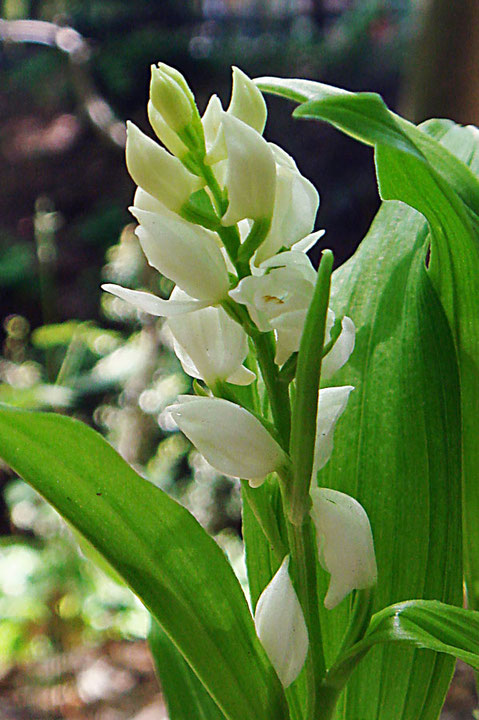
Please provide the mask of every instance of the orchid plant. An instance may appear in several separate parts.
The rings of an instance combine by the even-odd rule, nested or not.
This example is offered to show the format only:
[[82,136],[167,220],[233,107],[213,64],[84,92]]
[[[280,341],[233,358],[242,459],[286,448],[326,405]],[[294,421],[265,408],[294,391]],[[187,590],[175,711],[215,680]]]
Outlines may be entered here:
[[[129,171],[137,186],[131,211],[138,223],[136,234],[149,264],[175,284],[169,299],[108,283],[102,288],[150,315],[165,318],[163,327],[185,372],[192,377],[192,395],[182,395],[168,410],[171,420],[215,469],[241,483],[248,588],[242,588],[221,550],[185,509],[132,470],[96,432],[73,420],[54,414],[0,408],[0,455],[42,493],[144,602],[152,617],[150,643],[172,720],[200,717],[210,720],[370,720],[431,720],[438,717],[457,656],[479,669],[478,615],[479,535],[474,517],[479,509],[477,422],[479,406],[479,226],[478,133],[446,121],[431,121],[417,128],[389,111],[377,94],[347,92],[311,81],[264,78],[254,81],[234,67],[231,101],[226,111],[213,95],[201,117],[186,79],[176,70],[161,63],[153,67],[147,115],[162,146],[129,123],[126,158]],[[284,150],[263,138],[267,113],[262,91],[276,93],[299,104],[295,116],[322,119],[374,148],[382,208],[355,256],[332,274],[333,255],[325,249],[317,271],[306,254],[324,233],[314,230],[319,194]],[[464,574],[469,609],[462,608]]]

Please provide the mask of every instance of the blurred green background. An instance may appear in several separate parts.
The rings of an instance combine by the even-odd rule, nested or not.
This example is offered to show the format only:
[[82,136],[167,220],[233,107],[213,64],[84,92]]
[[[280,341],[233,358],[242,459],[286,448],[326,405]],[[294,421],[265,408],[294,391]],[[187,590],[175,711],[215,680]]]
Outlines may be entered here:
[[[140,473],[185,503],[230,556],[239,577],[245,579],[241,553],[239,492],[235,483],[218,475],[170,425],[163,408],[191,385],[171,351],[158,319],[140,314],[113,296],[101,296],[99,286],[103,279],[169,296],[171,284],[147,265],[135,237],[128,211],[134,188],[124,166],[125,119],[130,118],[149,134],[146,112],[150,65],[161,60],[182,70],[194,90],[201,113],[213,91],[228,103],[232,64],[251,75],[305,77],[348,88],[380,92],[388,104],[415,120],[445,115],[462,122],[477,122],[479,9],[477,2],[452,3],[436,0],[135,0],[2,0],[0,20],[0,402],[71,414],[96,427]],[[120,659],[121,640],[144,639],[148,620],[138,601],[97,566],[52,509],[5,467],[0,467],[0,718],[133,718],[155,698],[154,681],[143,643],[129,645],[128,662]],[[265,135],[294,156],[302,173],[314,182],[322,196],[317,226],[327,228],[321,247],[333,248],[338,265],[352,253],[364,235],[378,205],[371,151],[325,126],[291,119],[291,106],[268,97],[269,116]],[[124,700],[137,692],[134,709]]]

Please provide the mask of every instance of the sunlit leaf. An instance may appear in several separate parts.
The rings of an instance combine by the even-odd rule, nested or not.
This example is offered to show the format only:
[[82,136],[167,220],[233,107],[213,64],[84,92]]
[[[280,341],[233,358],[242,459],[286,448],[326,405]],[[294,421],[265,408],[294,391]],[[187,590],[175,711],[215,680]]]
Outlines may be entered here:
[[193,669],[228,720],[242,720],[250,715],[263,720],[287,718],[283,692],[255,634],[253,622],[242,590],[221,550],[199,525],[189,512],[157,488],[137,475],[100,435],[79,422],[54,414],[39,414],[2,407],[0,411],[0,456],[55,507],[105,558],[141,599]]
[[[349,363],[333,378],[333,385],[348,383],[357,386],[336,433],[334,457],[319,476],[319,483],[350,493],[362,503],[371,518],[380,574],[375,609],[409,598],[431,598],[461,604],[461,410],[459,404],[459,378],[455,344],[460,340],[452,318],[463,311],[456,306],[451,310],[436,271],[426,269],[430,238],[424,216],[398,202],[385,202],[355,256],[333,275],[332,306],[336,313],[351,316],[358,329],[356,348]],[[475,241],[469,206],[478,199],[477,181],[467,167],[425,133],[390,113],[378,95],[355,95],[312,82],[261,79],[260,87],[306,103],[295,111],[296,115],[327,120],[347,133],[375,147],[380,190],[384,198],[402,199],[428,217],[432,233],[432,255],[450,246],[467,249],[469,255]],[[413,720],[437,718],[451,674],[453,661],[444,656],[390,645],[374,648],[354,674],[340,702],[337,718],[358,720],[364,718]],[[347,623],[347,602],[330,613],[323,613],[323,626],[331,663]],[[429,129],[445,141],[451,129],[440,125]],[[461,283],[457,294],[466,290]]]

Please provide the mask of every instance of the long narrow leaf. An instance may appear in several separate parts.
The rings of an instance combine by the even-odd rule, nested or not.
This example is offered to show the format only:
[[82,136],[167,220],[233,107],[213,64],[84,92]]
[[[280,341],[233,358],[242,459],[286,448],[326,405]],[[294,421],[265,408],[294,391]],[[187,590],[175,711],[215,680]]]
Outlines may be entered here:
[[106,559],[141,599],[198,676],[228,720],[242,720],[250,715],[266,720],[288,717],[282,689],[256,637],[253,622],[243,593],[223,553],[187,510],[151,484],[139,477],[100,435],[81,423],[59,415],[30,413],[2,407],[0,411],[0,456],[55,507]]
[[212,720],[225,720],[225,716],[219,709],[177,649],[158,624],[153,618],[148,639],[161,687],[162,692],[165,697],[168,710],[169,720]]
[[479,671],[479,613],[452,606],[436,601],[413,600],[389,606],[373,616],[370,627],[363,640],[351,649],[341,664],[346,664],[351,659],[377,644],[394,643],[403,644],[450,655],[467,663]]

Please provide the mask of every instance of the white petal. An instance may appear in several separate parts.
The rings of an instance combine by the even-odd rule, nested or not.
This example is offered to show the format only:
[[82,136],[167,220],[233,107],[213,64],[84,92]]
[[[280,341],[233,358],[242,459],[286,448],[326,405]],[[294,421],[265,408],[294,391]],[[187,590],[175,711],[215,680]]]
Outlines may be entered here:
[[266,332],[272,329],[267,317],[256,305],[256,293],[262,288],[262,277],[254,276],[249,276],[242,279],[236,287],[228,293],[235,302],[246,305],[249,313],[253,321],[261,332]]
[[257,220],[271,217],[273,211],[276,181],[276,166],[272,152],[267,143],[262,136],[242,121],[224,112],[222,121],[228,153],[226,185],[228,191],[229,205],[226,213],[222,220],[222,224],[231,225],[245,218]]
[[179,402],[168,409],[178,426],[214,468],[225,475],[255,480],[264,477],[278,468],[285,462],[285,455],[280,447],[259,421],[245,409],[229,401],[217,398],[179,396]]
[[331,338],[331,332],[335,322],[335,314],[331,308],[328,308],[326,321],[325,332],[324,345],[330,342]]
[[295,243],[291,246],[291,250],[306,253],[316,244],[319,239],[323,237],[326,231],[322,229],[308,235]]
[[296,170],[292,170],[283,166],[277,166],[276,189],[272,224],[268,235],[257,251],[254,262],[258,265],[267,258],[272,256],[282,247],[290,247],[312,232],[319,203],[319,196],[314,186]]
[[209,231],[179,218],[172,213],[162,214],[146,211],[134,207],[129,209],[140,223],[140,227],[135,231],[149,263],[161,273],[176,283],[192,297],[208,301],[212,304],[219,302],[226,296],[229,286],[229,280],[225,262],[220,249]]
[[283,561],[279,569],[262,593],[257,603],[255,611],[255,625],[257,634],[282,684],[286,688],[294,681],[301,671],[307,656],[309,643],[308,634],[301,606],[289,576],[289,554]]
[[262,134],[266,122],[267,112],[266,105],[262,94],[250,78],[238,68],[233,65],[233,87],[231,100],[227,112],[250,126],[260,134]]
[[293,157],[290,155],[282,148],[275,143],[269,142],[269,145],[273,153],[277,165],[287,168],[294,171],[298,171],[297,165]]
[[256,378],[256,374],[247,368],[242,365],[229,376],[226,378],[229,383],[243,386],[251,384]]
[[311,514],[316,530],[320,564],[331,576],[330,583],[324,603],[327,609],[332,609],[354,589],[365,589],[373,586],[377,580],[377,571],[372,532],[368,517],[363,507],[353,498],[343,493],[325,488],[314,488],[311,493],[313,503]]
[[183,204],[187,201],[191,194],[203,186],[204,182],[186,170],[179,159],[175,157],[147,136],[132,123],[128,121],[127,126],[126,161],[129,172],[134,181],[148,193],[158,199],[172,211],[179,211]]
[[305,279],[314,286],[317,278],[317,273],[308,257],[305,253],[292,250],[280,253],[264,261],[260,265],[261,269],[276,268],[288,268],[292,271],[291,278],[294,283],[301,279]]
[[[180,362],[184,372],[191,377],[198,379],[204,379],[190,356],[185,351],[183,347],[178,343],[166,322],[162,330],[166,333],[166,337],[170,337],[174,352]],[[187,317],[185,314],[179,317]]]
[[307,309],[302,310],[297,310],[283,315],[275,319],[274,323],[277,342],[276,347],[275,364],[282,365],[289,358],[291,354],[299,350]]
[[211,96],[202,118],[202,122],[205,138],[207,154],[207,162],[211,165],[227,158],[227,150],[222,125],[223,110],[221,102],[216,94]]
[[322,363],[321,376],[324,380],[332,377],[336,371],[340,369],[348,360],[353,351],[355,343],[355,326],[352,320],[348,317],[344,316],[341,323],[342,329],[340,334],[335,343],[327,355],[323,358]]
[[319,396],[314,460],[312,476],[314,479],[318,471],[327,463],[331,456],[333,449],[333,442],[335,426],[346,407],[350,393],[355,388],[352,386],[340,386],[338,387],[324,388],[319,391]]
[[162,203],[140,187],[138,187],[135,192],[132,206],[138,209],[161,214],[169,214],[172,212]]
[[[248,352],[248,346],[246,334],[239,324],[230,318],[222,308],[208,307],[181,317],[171,319],[167,324],[176,342],[175,351],[187,373],[192,374],[188,368],[194,369],[193,376],[204,379],[210,386],[219,380],[226,380],[239,371]],[[242,372],[239,376],[242,385],[245,379]],[[253,381],[248,378],[247,383]]]
[[[237,302],[246,305],[251,317],[259,329],[264,332],[273,328],[282,331],[282,338],[279,343],[284,347],[279,349],[279,356],[287,356],[298,349],[305,316],[313,295],[316,273],[308,257],[302,252],[289,251],[282,253],[263,262],[259,270],[263,273],[268,269],[272,269],[268,274],[254,275],[242,279],[236,288],[228,293]],[[301,315],[292,315],[300,311]],[[293,342],[287,338],[296,338]]]
[[208,304],[204,301],[195,300],[187,301],[164,300],[150,293],[142,291],[136,291],[113,284],[108,283],[101,285],[102,289],[124,300],[138,309],[155,316],[168,317],[185,314],[204,307]]

